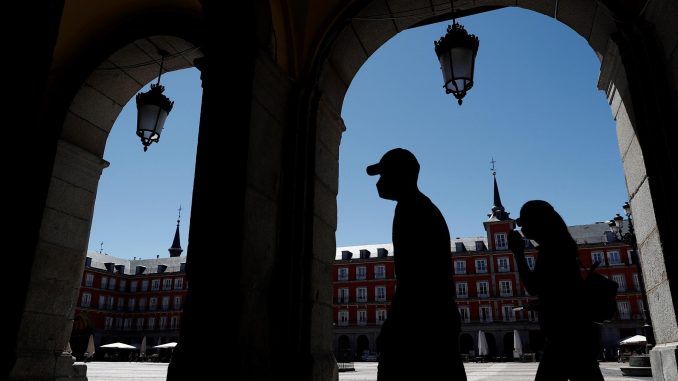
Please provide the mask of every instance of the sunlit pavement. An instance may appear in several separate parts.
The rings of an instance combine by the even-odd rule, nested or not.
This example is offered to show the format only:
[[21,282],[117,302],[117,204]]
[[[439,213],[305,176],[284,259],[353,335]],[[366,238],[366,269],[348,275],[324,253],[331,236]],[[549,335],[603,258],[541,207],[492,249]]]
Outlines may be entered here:
[[[113,381],[122,380],[156,381],[165,380],[168,364],[164,363],[98,362],[89,362],[87,366],[88,381]],[[532,381],[539,363],[464,363],[468,381]],[[339,373],[339,381],[375,381],[377,373],[377,363],[358,363],[354,363],[355,371],[343,372]],[[620,366],[628,366],[628,363],[607,362],[600,364],[604,377],[606,381],[622,381],[651,380],[651,377],[626,377],[621,374]]]

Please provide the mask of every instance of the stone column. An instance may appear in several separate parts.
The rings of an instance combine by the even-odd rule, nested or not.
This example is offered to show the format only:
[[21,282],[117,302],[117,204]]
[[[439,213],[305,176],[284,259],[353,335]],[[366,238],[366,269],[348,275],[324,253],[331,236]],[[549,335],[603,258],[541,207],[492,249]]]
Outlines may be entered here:
[[65,141],[59,141],[57,153],[42,222],[28,289],[26,304],[18,334],[17,359],[10,375],[10,380],[52,380],[64,377],[84,380],[85,369],[84,364],[74,368],[74,358],[63,352],[69,340],[73,321],[73,311],[82,277],[98,182],[102,171],[109,164],[99,157]]

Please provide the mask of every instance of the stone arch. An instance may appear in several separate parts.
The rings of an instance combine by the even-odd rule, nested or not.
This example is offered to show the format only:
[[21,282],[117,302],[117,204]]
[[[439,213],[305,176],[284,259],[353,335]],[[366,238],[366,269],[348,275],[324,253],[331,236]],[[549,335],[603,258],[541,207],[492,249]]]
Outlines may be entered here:
[[358,361],[362,360],[362,356],[364,351],[370,351],[370,343],[368,337],[365,335],[359,335],[357,339],[356,350],[356,356]]
[[[75,93],[65,114],[57,147],[34,261],[37,265],[32,270],[23,320],[18,337],[17,349],[18,357],[11,377],[20,378],[39,368],[69,370],[70,356],[55,356],[68,342],[73,326],[73,310],[84,267],[98,183],[102,171],[108,164],[103,158],[107,137],[122,107],[145,85],[158,76],[159,68],[158,48],[168,51],[171,55],[165,59],[164,73],[193,66],[193,60],[203,55],[200,49],[180,37],[155,35],[132,41],[116,51],[91,71]],[[63,365],[53,365],[55,361]]]
[[514,336],[513,332],[506,332],[503,336],[503,348],[502,355],[509,359],[509,360],[513,358],[513,336]]
[[[669,246],[678,249],[678,242],[672,232],[678,229],[678,223],[667,213],[678,190],[678,160],[672,156],[668,141],[672,134],[670,125],[678,122],[676,107],[678,78],[669,67],[676,67],[677,30],[661,14],[676,14],[676,7],[650,1],[637,7],[627,7],[608,1],[580,1],[563,3],[553,0],[544,2],[532,1],[455,1],[455,9],[461,15],[468,15],[508,6],[515,6],[541,13],[567,25],[586,40],[601,61],[601,73],[597,86],[604,91],[617,124],[617,132],[631,206],[638,226],[637,234],[645,276],[651,278],[645,289],[649,292],[650,311],[660,319],[666,336],[658,342],[670,343],[674,349],[677,342],[676,299],[670,297],[671,289],[676,290],[675,280],[678,276],[665,276],[676,271],[675,258],[664,254]],[[313,245],[310,262],[326,262],[333,258],[334,236],[337,227],[338,159],[341,136],[346,127],[341,117],[343,99],[353,78],[366,60],[384,43],[402,30],[450,18],[450,4],[437,5],[425,0],[399,1],[378,0],[347,7],[323,40],[313,63],[311,93],[307,100],[306,113],[312,116],[310,121],[306,121],[310,136],[308,144],[302,149],[315,169],[306,186],[311,189],[313,217],[308,224],[313,226]],[[320,321],[329,318],[331,310],[319,306],[311,324],[320,326]],[[328,275],[312,274],[318,282],[312,288],[324,288],[322,282],[329,284]],[[648,85],[643,82],[651,71],[655,76]],[[658,32],[651,32],[649,24],[659,26]],[[654,179],[647,175],[652,172],[658,174]]]
[[461,333],[459,337],[459,349],[460,353],[464,354],[468,354],[471,352],[470,351],[474,350],[474,340],[472,336],[468,333]]

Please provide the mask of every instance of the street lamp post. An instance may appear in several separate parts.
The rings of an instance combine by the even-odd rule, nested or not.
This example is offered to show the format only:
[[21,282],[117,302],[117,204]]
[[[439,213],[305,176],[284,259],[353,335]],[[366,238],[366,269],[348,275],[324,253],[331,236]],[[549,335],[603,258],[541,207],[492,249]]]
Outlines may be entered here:
[[624,218],[618,213],[612,220],[608,222],[610,229],[615,235],[617,239],[631,246],[631,260],[635,263],[637,272],[643,307],[642,309],[643,325],[643,333],[646,338],[645,352],[649,354],[649,349],[655,345],[655,341],[651,324],[651,317],[648,310],[647,296],[645,290],[644,280],[638,253],[637,241],[635,235],[630,204],[627,201],[623,206],[624,212],[627,217],[628,225],[628,232],[623,233],[623,224]]

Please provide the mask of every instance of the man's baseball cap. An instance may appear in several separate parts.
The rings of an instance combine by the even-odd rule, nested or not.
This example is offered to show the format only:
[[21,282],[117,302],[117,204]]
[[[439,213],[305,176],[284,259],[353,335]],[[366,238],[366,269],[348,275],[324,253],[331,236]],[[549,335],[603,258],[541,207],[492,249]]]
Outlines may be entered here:
[[378,163],[368,166],[366,169],[368,175],[372,176],[383,173],[386,169],[400,171],[412,171],[416,174],[418,174],[420,166],[415,156],[408,150],[401,148],[395,148],[384,154]]

